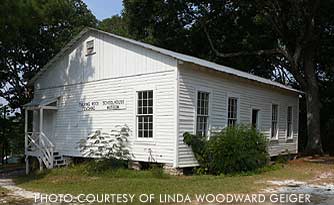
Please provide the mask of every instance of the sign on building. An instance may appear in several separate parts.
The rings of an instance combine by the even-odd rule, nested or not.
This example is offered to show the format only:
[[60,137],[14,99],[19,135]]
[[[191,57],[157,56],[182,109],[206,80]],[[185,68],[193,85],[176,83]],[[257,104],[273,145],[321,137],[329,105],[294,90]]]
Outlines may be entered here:
[[83,111],[102,111],[115,110],[119,110],[126,109],[125,100],[123,99],[115,99],[113,100],[109,100],[91,101],[81,101],[79,102],[80,110]]

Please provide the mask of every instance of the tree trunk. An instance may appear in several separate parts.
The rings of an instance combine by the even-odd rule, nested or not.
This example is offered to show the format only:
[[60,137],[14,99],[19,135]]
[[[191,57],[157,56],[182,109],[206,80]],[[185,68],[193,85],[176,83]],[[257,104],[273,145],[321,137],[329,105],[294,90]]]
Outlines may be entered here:
[[5,158],[5,146],[4,142],[2,143],[1,156],[2,154],[1,159],[2,165],[6,164],[4,163],[5,161],[4,156]]
[[313,155],[318,154],[322,155],[323,153],[320,130],[320,107],[319,90],[318,83],[315,71],[315,64],[313,59],[314,55],[314,50],[312,49],[307,50],[309,51],[305,51],[304,61],[305,73],[305,86],[306,96],[307,118],[307,130],[308,134],[307,143],[305,151],[305,154],[309,155]]

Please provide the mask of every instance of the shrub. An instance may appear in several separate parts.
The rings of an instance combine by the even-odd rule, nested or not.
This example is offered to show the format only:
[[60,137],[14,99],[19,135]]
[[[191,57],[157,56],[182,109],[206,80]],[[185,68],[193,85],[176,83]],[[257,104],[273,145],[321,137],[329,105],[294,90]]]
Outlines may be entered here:
[[102,174],[107,171],[122,168],[126,168],[127,166],[127,162],[123,160],[111,159],[96,159],[88,162],[84,164],[84,170],[85,174],[92,176]]
[[241,173],[246,172],[254,171],[266,165],[269,159],[267,149],[267,141],[264,135],[259,132],[256,129],[243,125],[225,128],[224,130],[212,136],[208,140],[203,137],[194,135],[187,133],[184,134],[184,142],[191,146],[197,160],[200,165],[200,169],[202,173],[221,174]]
[[280,153],[277,157],[276,156],[275,163],[284,164],[288,163],[288,162],[291,157],[291,156],[290,152],[287,151],[286,153],[288,154],[282,153]]
[[162,169],[161,165],[155,164],[151,164],[150,167],[150,172],[151,172],[153,177],[156,178],[162,179],[164,178],[168,178],[168,177],[164,172],[163,167]]
[[117,126],[109,133],[105,133],[98,130],[79,142],[79,146],[81,154],[86,157],[97,158],[112,159],[127,160],[131,160],[131,155],[128,148],[128,138],[130,130],[128,126],[124,125],[125,126]]

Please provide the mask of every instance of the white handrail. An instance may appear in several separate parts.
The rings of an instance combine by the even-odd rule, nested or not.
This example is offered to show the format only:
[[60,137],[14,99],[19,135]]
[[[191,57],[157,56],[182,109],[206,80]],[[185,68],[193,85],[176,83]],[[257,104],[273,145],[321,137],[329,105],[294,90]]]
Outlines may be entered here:
[[45,138],[49,144],[50,147],[56,147],[54,145],[48,137],[42,132],[41,131],[40,135],[43,136],[44,140]]
[[[34,151],[38,156],[39,160],[40,158],[48,169],[53,168],[53,159],[54,161],[53,155],[54,149],[54,145],[48,137],[42,132],[26,132],[25,136],[26,140],[25,147],[26,145],[26,153]],[[38,149],[36,151],[34,147]],[[40,154],[37,153],[38,152],[39,150]]]

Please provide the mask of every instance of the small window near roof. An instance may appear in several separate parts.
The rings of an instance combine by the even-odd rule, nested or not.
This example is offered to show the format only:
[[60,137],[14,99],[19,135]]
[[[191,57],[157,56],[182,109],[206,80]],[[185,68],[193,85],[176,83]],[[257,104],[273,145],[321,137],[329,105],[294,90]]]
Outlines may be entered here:
[[86,42],[86,55],[91,55],[95,53],[94,50],[94,40],[90,40]]

